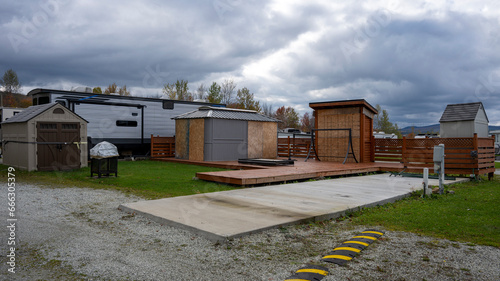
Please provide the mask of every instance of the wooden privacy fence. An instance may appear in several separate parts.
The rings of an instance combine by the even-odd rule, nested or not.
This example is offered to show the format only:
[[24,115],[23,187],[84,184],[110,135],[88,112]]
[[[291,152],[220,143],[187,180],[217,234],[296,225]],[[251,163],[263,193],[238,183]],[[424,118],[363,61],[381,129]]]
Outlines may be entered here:
[[151,158],[164,158],[175,157],[175,137],[163,137],[151,135]]
[[479,138],[475,134],[473,138],[439,138],[417,139],[378,139],[372,138],[372,161],[383,162],[394,162],[403,163],[407,172],[422,172],[423,168],[428,168],[433,172],[433,147],[440,144],[445,144],[445,173],[465,175],[472,174],[490,174],[490,178],[495,170],[494,138]]
[[[278,138],[278,157],[288,157],[289,155],[292,157],[306,158],[310,147],[311,142],[311,138],[292,138],[289,136],[286,138]],[[312,155],[310,158],[314,158]]]

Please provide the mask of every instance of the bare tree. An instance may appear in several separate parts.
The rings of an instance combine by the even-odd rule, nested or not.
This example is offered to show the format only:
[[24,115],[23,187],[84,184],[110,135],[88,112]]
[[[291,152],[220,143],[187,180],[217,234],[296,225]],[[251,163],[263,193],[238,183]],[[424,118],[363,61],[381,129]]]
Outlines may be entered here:
[[116,93],[118,92],[118,88],[116,84],[117,83],[114,83],[110,85],[105,89],[104,94],[110,95],[108,94]]
[[[0,80],[0,85],[3,86],[5,92],[10,96],[7,97],[12,97],[12,94],[16,93],[20,93],[21,85],[18,79],[17,73],[14,70],[10,69],[5,72],[3,76]],[[4,93],[0,91],[0,106],[4,107],[4,103],[3,99]]]
[[123,87],[118,90],[118,94],[121,96],[129,96],[131,95],[130,91],[127,90],[126,85],[123,86]]
[[202,100],[206,100],[206,91],[207,91],[203,83],[201,84],[200,85],[196,91],[195,98],[198,99]]
[[233,79],[226,79],[221,85],[222,103],[226,104],[230,104],[232,102],[234,91],[237,85],[236,84]]
[[171,84],[169,83],[165,84],[163,89],[163,93],[167,96],[168,99],[179,100],[188,101],[192,101],[193,99],[193,95],[189,92],[188,81],[182,80],[177,80],[176,82]]
[[304,132],[311,132],[312,128],[313,130],[315,126],[315,120],[314,115],[307,112],[306,112],[300,120],[301,124],[301,130]]
[[3,86],[5,92],[10,93],[20,93],[21,85],[18,78],[17,74],[14,70],[10,69],[4,73],[4,74],[2,78],[0,78],[0,85]]
[[263,114],[267,116],[272,117],[274,116],[274,113],[272,104],[264,103],[262,104],[262,108],[261,110]]

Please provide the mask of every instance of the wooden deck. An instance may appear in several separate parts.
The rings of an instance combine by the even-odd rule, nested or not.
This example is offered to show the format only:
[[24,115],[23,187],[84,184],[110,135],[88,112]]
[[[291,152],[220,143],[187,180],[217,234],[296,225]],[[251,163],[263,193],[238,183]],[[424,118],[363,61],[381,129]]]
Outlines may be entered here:
[[211,162],[182,160],[173,158],[161,158],[153,160],[160,161],[182,163],[222,168],[231,169],[231,171],[207,172],[202,172],[195,174],[199,179],[216,182],[244,186],[255,185],[303,180],[314,178],[345,175],[353,175],[361,173],[377,172],[382,171],[399,171],[403,170],[403,165],[399,163],[382,163],[378,162],[372,163],[348,163],[344,164],[311,160],[304,162],[304,159],[298,159],[293,166],[261,166],[240,164],[235,161],[223,161]]

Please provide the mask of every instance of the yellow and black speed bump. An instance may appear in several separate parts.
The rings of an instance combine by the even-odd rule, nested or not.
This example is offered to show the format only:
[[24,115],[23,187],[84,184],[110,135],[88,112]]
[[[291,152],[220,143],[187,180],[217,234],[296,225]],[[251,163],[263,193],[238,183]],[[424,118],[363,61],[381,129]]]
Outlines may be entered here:
[[372,243],[379,238],[384,234],[382,231],[371,229],[369,229],[364,231],[360,234],[346,241],[340,246],[336,248],[331,252],[327,255],[322,258],[323,261],[334,263],[340,265],[344,265]]
[[306,266],[296,271],[295,274],[285,279],[285,281],[317,281],[321,280],[326,276],[329,274],[328,269],[324,267],[315,265],[306,265]]

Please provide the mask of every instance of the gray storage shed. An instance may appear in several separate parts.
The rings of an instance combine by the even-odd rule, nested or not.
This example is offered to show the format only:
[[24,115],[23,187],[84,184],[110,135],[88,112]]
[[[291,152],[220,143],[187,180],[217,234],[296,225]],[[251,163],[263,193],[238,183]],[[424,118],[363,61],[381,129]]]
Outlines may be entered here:
[[239,159],[256,158],[262,158],[273,159],[277,157],[277,120],[250,110],[241,110],[237,109],[203,106],[197,110],[174,117],[176,124],[176,140],[175,149],[176,158],[197,161],[235,161]]
[[55,103],[30,107],[10,118],[2,123],[3,135],[3,164],[30,171],[37,170],[45,171],[58,170],[69,170],[88,166],[87,131],[87,121],[60,104]]
[[440,120],[440,138],[449,138],[472,137],[476,134],[481,138],[487,138],[489,135],[489,126],[488,128],[489,121],[482,102],[474,102],[476,103],[453,104],[447,105],[447,106]]

